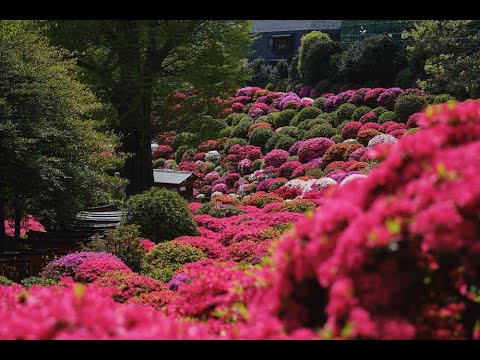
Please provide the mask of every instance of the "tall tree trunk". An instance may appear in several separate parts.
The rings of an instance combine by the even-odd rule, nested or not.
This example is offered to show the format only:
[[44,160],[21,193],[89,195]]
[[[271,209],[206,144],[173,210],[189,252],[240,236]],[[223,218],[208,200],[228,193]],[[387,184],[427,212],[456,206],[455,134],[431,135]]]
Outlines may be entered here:
[[16,188],[14,196],[15,196],[14,202],[15,206],[14,213],[14,238],[15,242],[18,242],[20,238],[21,227],[22,213],[20,194]]
[[0,201],[0,248],[5,248],[6,246],[6,236],[5,219],[6,221],[5,211],[6,211],[4,203]]
[[123,150],[132,155],[125,161],[124,176],[131,181],[127,186],[127,195],[139,194],[153,185],[153,172],[151,154],[151,144],[152,128],[150,122],[150,113],[144,114],[144,85],[142,69],[142,60],[140,54],[140,41],[135,21],[119,21],[118,24],[121,29],[118,50],[120,70],[120,84],[118,89],[115,103],[119,117],[120,127],[123,137]]

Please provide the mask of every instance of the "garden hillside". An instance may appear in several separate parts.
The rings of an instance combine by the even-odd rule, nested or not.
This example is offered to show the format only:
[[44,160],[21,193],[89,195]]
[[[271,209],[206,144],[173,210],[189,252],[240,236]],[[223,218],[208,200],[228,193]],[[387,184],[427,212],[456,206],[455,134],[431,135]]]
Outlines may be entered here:
[[192,171],[196,177],[196,197],[205,201],[187,203],[177,193],[155,188],[127,200],[122,225],[95,239],[83,250],[51,261],[37,277],[25,279],[20,285],[0,277],[0,338],[10,339],[480,339],[478,263],[480,259],[478,220],[480,205],[480,183],[475,180],[480,158],[480,102],[472,100],[460,103],[425,94],[417,89],[381,88],[353,90],[312,99],[292,93],[280,93],[249,87],[238,90],[225,104],[224,118],[215,120],[214,135],[201,140],[196,133],[160,134],[153,155],[155,168],[177,168]]

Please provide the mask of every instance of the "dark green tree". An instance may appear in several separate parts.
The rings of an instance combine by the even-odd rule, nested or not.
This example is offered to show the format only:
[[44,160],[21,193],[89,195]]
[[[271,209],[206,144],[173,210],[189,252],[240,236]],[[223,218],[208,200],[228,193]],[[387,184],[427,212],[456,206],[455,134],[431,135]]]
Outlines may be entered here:
[[345,51],[342,55],[339,66],[339,75],[343,77],[346,81],[358,82],[373,81],[379,81],[387,84],[393,80],[394,72],[394,60],[396,53],[397,47],[394,41],[389,37],[385,35],[373,35],[355,43]]
[[404,33],[410,41],[407,50],[411,56],[421,61],[427,77],[423,80],[419,81],[419,85],[428,92],[435,94],[448,93],[460,99],[475,98],[480,96],[480,20],[426,20],[417,21],[411,30]]
[[138,194],[153,185],[153,178],[150,143],[153,138],[152,123],[152,107],[155,103],[155,99],[159,99],[174,90],[190,85],[203,90],[207,89],[213,95],[236,87],[239,83],[247,78],[246,68],[242,59],[248,57],[251,22],[238,20],[64,20],[42,22],[41,25],[54,43],[68,49],[70,57],[78,59],[78,63],[83,69],[82,80],[88,83],[103,102],[115,111],[116,129],[123,137],[123,150],[133,155],[125,161],[124,175],[129,181],[127,188],[127,194]]
[[329,35],[318,31],[313,31],[302,36],[300,49],[299,49],[298,72],[302,81],[314,84],[320,80],[329,77],[331,74],[331,70],[330,61],[332,56],[341,50],[340,44],[330,39]]
[[0,239],[5,237],[4,221],[6,217],[15,219],[15,238],[19,238],[21,221],[28,212],[41,219],[47,227],[54,221],[66,220],[89,204],[105,200],[112,187],[119,184],[118,179],[107,174],[123,164],[113,153],[119,139],[111,135],[98,132],[92,117],[99,106],[94,94],[83,85],[74,79],[77,69],[74,60],[65,60],[66,51],[48,46],[47,39],[33,31],[27,31],[21,21],[0,21],[0,227]]

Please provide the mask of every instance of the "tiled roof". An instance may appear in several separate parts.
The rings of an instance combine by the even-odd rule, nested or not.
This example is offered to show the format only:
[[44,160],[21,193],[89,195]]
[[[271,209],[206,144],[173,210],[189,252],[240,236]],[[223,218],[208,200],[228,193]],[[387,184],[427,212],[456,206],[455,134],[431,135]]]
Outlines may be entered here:
[[340,29],[341,25],[341,20],[254,20],[251,31],[252,33],[271,32],[289,31],[312,30]]
[[191,176],[193,172],[158,169],[154,169],[153,173],[154,175],[154,183],[162,183],[179,185],[180,184]]

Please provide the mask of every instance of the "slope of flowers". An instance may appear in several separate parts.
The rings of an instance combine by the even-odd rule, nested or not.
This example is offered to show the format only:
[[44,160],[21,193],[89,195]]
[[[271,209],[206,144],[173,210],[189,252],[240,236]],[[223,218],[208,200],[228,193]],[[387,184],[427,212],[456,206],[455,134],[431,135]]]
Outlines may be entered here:
[[[396,121],[392,111],[396,102],[408,89],[361,89],[326,95],[320,107],[294,93],[283,94],[250,87],[238,90],[231,106],[233,115],[250,116],[251,124],[235,131],[246,136],[205,140],[177,165],[196,170],[195,189],[199,198],[211,198],[211,202],[188,204],[200,231],[198,236],[184,236],[156,245],[145,238],[139,245],[145,253],[139,273],[134,273],[117,257],[111,254],[86,252],[70,254],[48,264],[41,274],[44,279],[61,280],[58,285],[31,287],[27,290],[16,284],[0,287],[0,339],[370,339],[480,339],[479,276],[480,251],[478,219],[480,206],[480,182],[476,176],[480,163],[480,101],[455,102],[429,107],[424,114],[413,113],[406,124]],[[176,154],[165,147],[156,152],[168,153],[169,166],[175,167]],[[162,134],[165,146],[173,143],[176,135]],[[328,126],[335,129],[336,136],[325,136]],[[232,128],[244,121],[228,118]],[[277,148],[271,138],[287,144]],[[359,106],[372,107],[354,113]],[[265,141],[252,144],[266,134]],[[316,135],[310,138],[304,134],[310,131]]]

